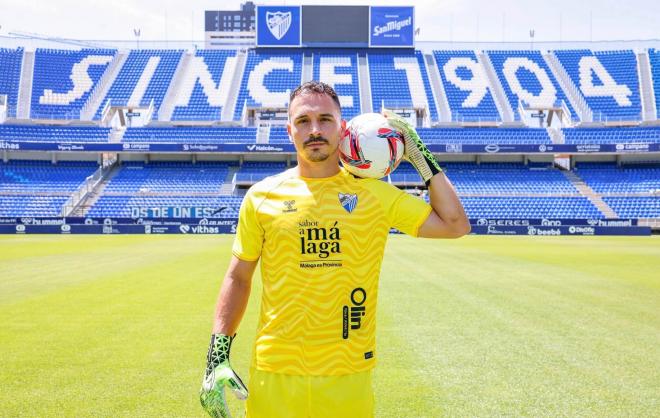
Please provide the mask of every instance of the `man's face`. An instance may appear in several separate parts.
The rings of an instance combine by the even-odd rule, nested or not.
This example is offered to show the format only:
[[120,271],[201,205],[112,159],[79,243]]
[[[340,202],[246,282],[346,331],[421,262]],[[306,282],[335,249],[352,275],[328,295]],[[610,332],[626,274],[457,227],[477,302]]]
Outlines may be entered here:
[[336,161],[338,157],[337,152],[339,141],[345,128],[345,121],[341,120],[340,112],[338,107],[331,97],[325,94],[307,93],[296,97],[289,105],[289,121],[287,125],[287,131],[296,148],[298,156],[310,162],[322,162],[327,160]]

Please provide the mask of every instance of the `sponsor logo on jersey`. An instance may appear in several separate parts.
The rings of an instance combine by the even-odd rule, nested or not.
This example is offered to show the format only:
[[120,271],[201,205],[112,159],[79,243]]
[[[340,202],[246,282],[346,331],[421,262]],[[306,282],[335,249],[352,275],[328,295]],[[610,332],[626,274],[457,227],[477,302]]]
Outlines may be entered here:
[[326,259],[332,254],[337,254],[341,253],[340,241],[341,241],[340,231],[337,220],[329,228],[318,226],[318,222],[305,220],[299,223],[300,228],[299,230],[301,249],[301,255],[312,255],[316,256],[320,259]]
[[297,212],[297,208],[295,207],[296,201],[294,200],[288,200],[283,202],[285,209],[283,209],[283,213],[286,213]]
[[298,231],[300,238],[300,250],[301,254],[305,258],[300,260],[300,268],[315,268],[342,267],[342,260],[337,257],[341,255],[341,233],[338,222],[336,221],[328,227],[320,226],[318,221],[306,219],[298,222]]
[[[352,290],[350,294],[350,305],[345,305],[343,308],[343,320],[342,335],[343,339],[349,339],[349,330],[356,330],[361,328],[362,319],[366,314],[366,308],[364,305],[366,301],[367,297],[366,291],[362,288],[359,287]],[[365,359],[371,358],[365,355]]]

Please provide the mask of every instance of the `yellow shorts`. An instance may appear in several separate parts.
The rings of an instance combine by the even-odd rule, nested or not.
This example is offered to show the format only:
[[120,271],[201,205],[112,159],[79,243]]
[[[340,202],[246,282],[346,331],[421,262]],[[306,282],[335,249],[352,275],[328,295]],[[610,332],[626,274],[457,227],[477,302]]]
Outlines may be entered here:
[[374,418],[374,400],[371,371],[339,376],[298,376],[273,373],[252,369],[250,373],[249,388],[249,395],[246,406],[246,417],[255,418]]

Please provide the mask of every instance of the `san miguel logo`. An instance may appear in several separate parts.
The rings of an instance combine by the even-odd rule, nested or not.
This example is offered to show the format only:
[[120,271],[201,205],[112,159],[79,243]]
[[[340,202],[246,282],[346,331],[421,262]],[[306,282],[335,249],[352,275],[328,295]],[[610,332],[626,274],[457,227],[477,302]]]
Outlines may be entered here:
[[267,24],[268,28],[271,33],[277,40],[281,40],[285,35],[288,31],[291,25],[292,19],[292,12],[266,12],[266,16]]

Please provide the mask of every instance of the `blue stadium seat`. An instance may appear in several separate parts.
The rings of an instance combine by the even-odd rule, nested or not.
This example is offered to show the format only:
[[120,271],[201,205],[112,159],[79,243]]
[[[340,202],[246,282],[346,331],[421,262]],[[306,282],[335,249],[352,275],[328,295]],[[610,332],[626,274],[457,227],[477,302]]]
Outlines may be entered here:
[[95,162],[61,162],[55,165],[48,161],[38,161],[24,160],[22,161],[11,161],[7,163],[0,163],[0,217],[14,217],[59,216],[63,205],[74,191],[98,168]]

